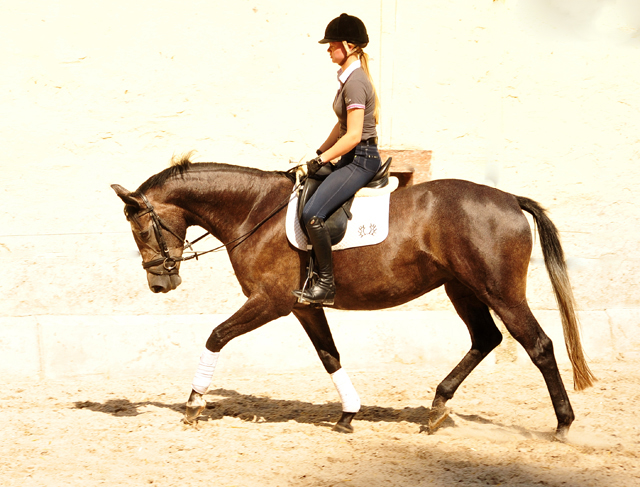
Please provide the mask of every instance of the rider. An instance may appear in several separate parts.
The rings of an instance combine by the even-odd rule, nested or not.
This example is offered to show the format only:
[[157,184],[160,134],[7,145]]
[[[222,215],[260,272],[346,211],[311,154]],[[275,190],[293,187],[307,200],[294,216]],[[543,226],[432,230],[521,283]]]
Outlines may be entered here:
[[360,19],[343,13],[327,25],[324,38],[318,43],[329,44],[328,51],[332,61],[340,66],[338,73],[339,89],[332,106],[338,119],[329,136],[317,151],[318,156],[307,163],[310,168],[328,163],[340,157],[335,169],[320,185],[303,209],[302,218],[318,264],[318,279],[310,289],[293,292],[304,302],[326,304],[333,304],[335,295],[330,235],[324,224],[326,219],[361,188],[371,181],[381,165],[381,159],[378,151],[376,125],[378,121],[379,101],[368,68],[368,56],[363,50],[369,41],[365,25]]

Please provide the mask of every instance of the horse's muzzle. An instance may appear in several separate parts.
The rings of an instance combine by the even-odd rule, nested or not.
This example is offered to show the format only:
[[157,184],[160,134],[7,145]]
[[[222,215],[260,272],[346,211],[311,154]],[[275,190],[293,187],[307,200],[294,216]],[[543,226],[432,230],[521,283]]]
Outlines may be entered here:
[[177,273],[165,274],[159,275],[148,272],[147,274],[148,284],[151,291],[155,293],[166,293],[177,288],[182,282],[181,277]]

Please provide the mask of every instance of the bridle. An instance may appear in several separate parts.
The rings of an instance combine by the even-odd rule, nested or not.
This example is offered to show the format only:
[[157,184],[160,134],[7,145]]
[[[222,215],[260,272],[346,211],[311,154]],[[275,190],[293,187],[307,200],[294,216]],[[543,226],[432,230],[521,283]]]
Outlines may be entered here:
[[[161,264],[168,274],[175,274],[177,271],[177,263],[195,258],[197,260],[199,256],[222,249],[227,245],[223,244],[213,249],[202,252],[198,252],[194,251],[192,245],[210,234],[210,232],[207,232],[191,242],[177,235],[160,217],[156,212],[153,206],[144,194],[139,193],[146,207],[147,208],[131,216],[139,226],[138,217],[148,214],[151,215],[153,231],[159,246],[161,256],[146,262],[142,261],[142,267],[146,270],[161,265]],[[182,242],[182,251],[189,248],[192,253],[190,256],[171,257],[168,245],[162,231],[164,229]],[[164,273],[151,272],[157,275],[163,275]]]
[[186,257],[178,257],[174,258],[170,256],[168,245],[162,231],[164,229],[181,241],[184,248],[191,248],[191,244],[187,241],[179,236],[167,226],[159,216],[145,195],[141,193],[140,195],[147,208],[133,216],[134,220],[146,214],[151,214],[152,225],[156,240],[159,246],[161,256],[146,262],[142,262],[143,269],[148,269],[162,264],[163,268],[170,274],[177,269],[177,263],[181,261],[188,260],[192,258],[197,258],[197,254]]
[[[239,237],[217,247],[203,252],[196,252],[191,245],[199,241],[211,233],[207,232],[191,242],[179,236],[167,226],[156,212],[153,206],[148,199],[143,193],[139,193],[146,207],[147,208],[142,210],[131,217],[139,226],[138,217],[148,214],[151,215],[153,230],[159,246],[161,256],[146,262],[142,261],[142,267],[146,270],[161,265],[168,274],[173,274],[177,273],[177,266],[178,262],[190,260],[195,258],[197,260],[199,256],[220,250],[230,245],[236,243],[229,250],[229,252],[249,237],[266,222],[288,205],[291,196],[289,195],[282,204],[277,207],[265,218],[249,231]],[[182,242],[182,251],[188,249],[193,253],[189,256],[171,257],[168,245],[162,231],[165,230]],[[153,274],[164,275],[165,273],[152,272]],[[292,195],[296,190],[298,185],[294,185],[294,189]]]

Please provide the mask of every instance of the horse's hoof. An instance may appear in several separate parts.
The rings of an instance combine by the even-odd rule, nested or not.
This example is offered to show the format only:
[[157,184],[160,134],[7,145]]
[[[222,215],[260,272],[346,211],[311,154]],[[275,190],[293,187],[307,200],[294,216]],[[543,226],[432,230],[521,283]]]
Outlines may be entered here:
[[183,421],[187,424],[192,424],[197,421],[197,419],[200,415],[201,413],[204,409],[204,407],[193,408],[187,407],[185,411]]
[[439,408],[437,409],[432,409],[429,413],[428,425],[420,427],[420,432],[426,432],[430,435],[435,433],[439,428],[442,424],[449,416],[450,408]]
[[331,430],[341,433],[349,434],[354,432],[354,429],[352,425],[348,424],[346,424],[336,423]]
[[569,430],[568,426],[564,427],[558,427],[553,437],[554,440],[563,443],[567,443],[568,441],[567,435]]
[[193,390],[186,405],[184,416],[184,422],[187,424],[193,424],[197,419],[206,406],[206,402],[202,396],[202,395],[194,391]]
[[351,423],[356,414],[356,413],[347,412],[343,412],[341,417],[332,429],[337,432],[344,433],[353,433],[354,429]]

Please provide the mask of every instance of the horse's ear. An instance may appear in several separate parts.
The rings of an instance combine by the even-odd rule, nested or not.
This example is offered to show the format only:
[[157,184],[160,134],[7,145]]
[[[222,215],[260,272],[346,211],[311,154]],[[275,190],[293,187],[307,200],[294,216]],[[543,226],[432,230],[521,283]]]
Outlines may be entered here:
[[127,206],[132,206],[136,208],[140,208],[140,202],[131,196],[132,193],[121,186],[117,184],[113,184],[111,187]]

